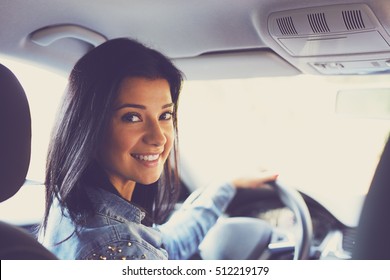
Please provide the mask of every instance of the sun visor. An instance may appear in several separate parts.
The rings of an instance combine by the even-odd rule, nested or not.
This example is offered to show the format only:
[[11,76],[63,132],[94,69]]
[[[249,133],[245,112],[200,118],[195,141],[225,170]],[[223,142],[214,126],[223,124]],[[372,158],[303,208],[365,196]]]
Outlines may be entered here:
[[249,78],[263,76],[291,76],[301,74],[298,70],[285,60],[270,50],[257,50],[249,51],[241,51],[205,54],[194,58],[185,58],[175,59],[174,61],[178,68],[183,71],[188,80],[193,80],[226,79]]

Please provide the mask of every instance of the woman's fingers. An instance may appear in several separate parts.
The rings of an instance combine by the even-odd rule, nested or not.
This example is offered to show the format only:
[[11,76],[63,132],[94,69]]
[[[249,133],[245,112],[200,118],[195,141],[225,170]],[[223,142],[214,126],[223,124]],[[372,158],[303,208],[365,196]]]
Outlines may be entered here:
[[238,188],[254,188],[263,187],[266,183],[277,180],[278,174],[276,173],[270,172],[266,171],[268,172],[260,172],[257,174],[240,177],[233,180],[232,181],[233,185]]

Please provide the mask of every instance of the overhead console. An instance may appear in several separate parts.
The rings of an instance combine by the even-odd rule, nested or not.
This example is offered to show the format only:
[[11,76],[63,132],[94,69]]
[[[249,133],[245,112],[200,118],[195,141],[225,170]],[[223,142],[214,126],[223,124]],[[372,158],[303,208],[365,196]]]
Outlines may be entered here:
[[322,74],[352,74],[390,72],[390,37],[368,5],[364,4],[349,4],[345,5],[337,5],[282,11],[271,13],[268,19],[268,32],[295,65],[308,65],[316,71]]

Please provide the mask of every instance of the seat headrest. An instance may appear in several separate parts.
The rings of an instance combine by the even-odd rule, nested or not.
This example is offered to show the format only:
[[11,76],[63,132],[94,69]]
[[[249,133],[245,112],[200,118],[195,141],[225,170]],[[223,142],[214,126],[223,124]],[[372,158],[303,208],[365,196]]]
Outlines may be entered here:
[[30,162],[31,144],[31,121],[29,105],[23,88],[14,74],[6,67],[0,64],[0,203],[14,195],[21,187],[24,183]]

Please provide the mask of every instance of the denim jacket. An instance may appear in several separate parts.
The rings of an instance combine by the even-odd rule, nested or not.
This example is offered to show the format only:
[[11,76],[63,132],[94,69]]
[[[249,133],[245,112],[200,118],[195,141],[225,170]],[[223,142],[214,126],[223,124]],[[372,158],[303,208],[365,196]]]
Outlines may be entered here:
[[95,205],[96,212],[86,221],[86,225],[76,235],[75,227],[67,213],[63,213],[58,205],[54,202],[51,209],[45,235],[40,234],[39,241],[60,259],[187,259],[195,253],[208,230],[212,227],[223,212],[235,194],[235,188],[228,183],[212,186],[199,191],[194,192],[172,216],[165,224],[149,227],[140,223],[146,214],[134,205],[115,194],[101,188],[90,188],[88,194]]

